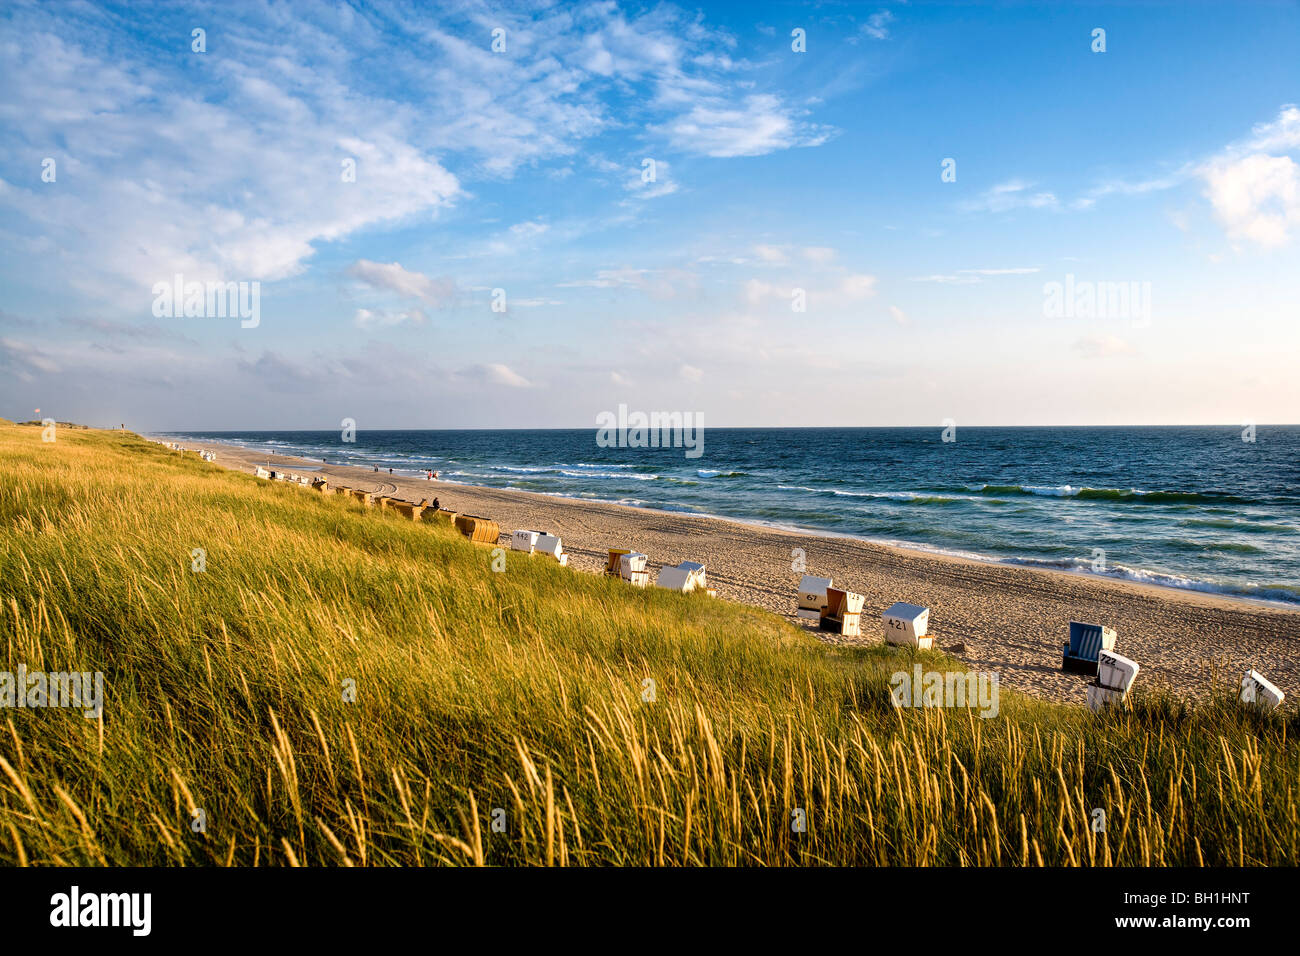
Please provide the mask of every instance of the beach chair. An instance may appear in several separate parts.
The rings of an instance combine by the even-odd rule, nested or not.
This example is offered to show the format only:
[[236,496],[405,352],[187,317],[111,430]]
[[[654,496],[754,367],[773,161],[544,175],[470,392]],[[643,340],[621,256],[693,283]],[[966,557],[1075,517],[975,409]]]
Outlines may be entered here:
[[882,621],[886,643],[901,646],[911,646],[918,649],[927,650],[933,648],[934,638],[927,634],[930,608],[903,602],[896,602],[883,612]]
[[544,554],[554,558],[562,567],[568,564],[569,555],[563,551],[561,538],[546,532],[538,532],[538,536],[534,545],[534,553]]
[[500,536],[500,531],[498,523],[484,517],[460,514],[455,518],[455,525],[458,531],[474,543],[481,544],[496,544]]
[[1096,675],[1098,670],[1098,656],[1101,650],[1113,651],[1116,640],[1116,632],[1108,627],[1071,621],[1069,627],[1069,640],[1063,644],[1063,657],[1062,670],[1085,674]]
[[1087,687],[1086,696],[1088,707],[1095,713],[1112,706],[1126,706],[1128,693],[1140,668],[1136,662],[1111,650],[1102,649],[1097,651],[1097,679]]
[[515,530],[511,537],[511,550],[528,553],[532,553],[535,547],[540,534],[539,532],[528,530]]
[[1243,703],[1256,705],[1266,710],[1273,710],[1281,704],[1285,697],[1284,693],[1257,671],[1251,669],[1242,677],[1240,698]]
[[318,492],[324,494],[328,492],[328,483],[327,479],[322,478],[318,478],[312,481],[312,488]]
[[831,587],[833,579],[804,574],[799,585],[798,606],[796,613],[798,618],[819,623],[827,603],[827,592]]
[[355,500],[367,507],[372,506],[374,502],[374,494],[358,489],[352,489],[351,494]]
[[424,505],[418,505],[408,501],[391,498],[387,500],[387,508],[404,517],[413,521],[418,521],[424,509]]
[[256,477],[264,479],[269,479],[272,477],[272,473],[267,469],[261,466],[257,466],[255,472]]
[[609,549],[605,574],[612,576],[621,576],[621,564],[620,560],[623,555],[634,553],[631,549]]
[[619,576],[625,580],[630,581],[633,574],[647,571],[648,555],[637,552],[630,552],[619,556]]
[[696,562],[684,561],[675,567],[662,567],[655,582],[657,587],[684,592],[692,591],[697,589],[706,590],[705,565]]
[[861,637],[861,614],[865,599],[864,595],[833,588],[827,588],[825,593],[826,597],[826,605],[819,621],[819,629],[833,631],[844,636]]
[[1126,693],[1131,687],[1140,668],[1136,662],[1111,650],[1101,650],[1098,654],[1098,685],[1110,689]]

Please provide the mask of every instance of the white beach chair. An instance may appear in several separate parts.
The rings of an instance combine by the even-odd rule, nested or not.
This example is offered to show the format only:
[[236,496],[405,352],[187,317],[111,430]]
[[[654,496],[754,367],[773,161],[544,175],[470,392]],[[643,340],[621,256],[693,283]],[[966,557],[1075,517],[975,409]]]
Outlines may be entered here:
[[648,557],[645,553],[630,552],[619,557],[619,569],[620,577],[627,581],[631,581],[634,573],[646,571]]
[[535,531],[525,530],[517,530],[512,533],[511,544],[512,550],[528,553],[532,553],[539,537],[539,533]]
[[657,587],[684,592],[688,592],[697,589],[706,590],[705,566],[696,562],[683,561],[676,567],[662,567],[655,582]]
[[819,577],[811,575],[803,575],[799,586],[798,607],[796,613],[799,618],[815,622],[819,622],[823,612],[827,605],[827,591],[832,585],[832,579],[828,577]]
[[890,644],[915,647],[919,649],[930,649],[933,645],[933,637],[927,635],[930,608],[903,602],[897,602],[883,612],[882,618],[885,641]]
[[535,552],[548,555],[558,560],[563,564],[567,564],[567,555],[563,551],[561,538],[546,532],[539,532],[534,547]]
[[1281,704],[1285,697],[1284,693],[1257,671],[1251,669],[1242,677],[1240,698],[1243,703],[1258,705],[1266,710],[1273,710]]
[[1098,686],[1126,693],[1130,688],[1140,668],[1136,662],[1111,650],[1100,650],[1098,656]]

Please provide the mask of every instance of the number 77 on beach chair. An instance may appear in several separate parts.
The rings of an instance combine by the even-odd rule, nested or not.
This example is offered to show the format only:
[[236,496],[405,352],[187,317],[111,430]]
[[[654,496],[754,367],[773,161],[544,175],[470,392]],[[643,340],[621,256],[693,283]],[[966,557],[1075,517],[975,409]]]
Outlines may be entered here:
[[1113,651],[1116,643],[1116,632],[1111,628],[1104,626],[1071,621],[1069,627],[1069,640],[1064,643],[1062,669],[1066,671],[1094,675],[1098,673],[1099,654],[1103,651]]

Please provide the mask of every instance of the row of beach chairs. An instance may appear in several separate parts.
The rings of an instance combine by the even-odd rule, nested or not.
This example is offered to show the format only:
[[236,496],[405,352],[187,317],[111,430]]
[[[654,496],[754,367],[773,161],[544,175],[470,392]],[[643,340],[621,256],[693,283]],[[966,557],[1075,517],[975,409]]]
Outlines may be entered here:
[[[149,438],[147,440],[153,443],[162,445],[169,449],[184,453],[191,450],[175,442]],[[208,462],[215,462],[215,453],[202,450],[194,450],[196,455],[202,460]]]
[[499,523],[485,517],[463,514],[440,508],[435,509],[427,498],[418,503],[342,485],[331,486],[327,478],[311,477],[257,466],[254,475],[267,480],[283,481],[309,487],[323,495],[338,495],[349,496],[364,506],[393,512],[413,521],[441,521],[452,525],[463,535],[474,543],[495,545],[501,536]]
[[[799,584],[797,618],[815,623],[820,629],[851,637],[862,637],[861,618],[866,595],[833,587],[833,579],[804,574]],[[904,602],[896,602],[882,613],[882,626],[886,643],[926,650],[933,648],[933,637],[927,633],[930,608]]]
[[[708,587],[707,582],[706,566],[701,562],[683,561],[675,566],[662,566],[655,581],[655,587],[686,593],[702,591],[713,597],[717,596],[716,590]],[[635,586],[644,588],[649,585],[648,555],[628,549],[609,549],[605,574],[619,578]]]
[[[1106,626],[1074,621],[1069,623],[1069,638],[1062,647],[1062,669],[1067,672],[1093,675],[1094,680],[1086,686],[1086,703],[1094,713],[1110,706],[1125,706],[1141,665],[1115,650],[1117,636],[1115,630]],[[832,578],[804,575],[799,585],[797,617],[844,636],[861,637],[861,613],[866,599],[863,595],[834,588]],[[930,608],[898,601],[882,612],[883,637],[887,643],[922,650],[933,649],[935,639],[927,633]],[[1270,710],[1280,706],[1286,694],[1252,668],[1241,679],[1240,701]]]

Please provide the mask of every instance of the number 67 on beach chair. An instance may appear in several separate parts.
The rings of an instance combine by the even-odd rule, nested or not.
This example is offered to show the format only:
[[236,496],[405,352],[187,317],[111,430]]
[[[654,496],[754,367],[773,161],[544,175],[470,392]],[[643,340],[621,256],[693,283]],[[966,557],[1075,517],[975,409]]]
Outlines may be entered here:
[[1063,646],[1063,670],[1078,673],[1096,675],[1098,671],[1099,654],[1103,651],[1113,651],[1116,643],[1116,633],[1114,629],[1104,626],[1070,621],[1070,636]]

